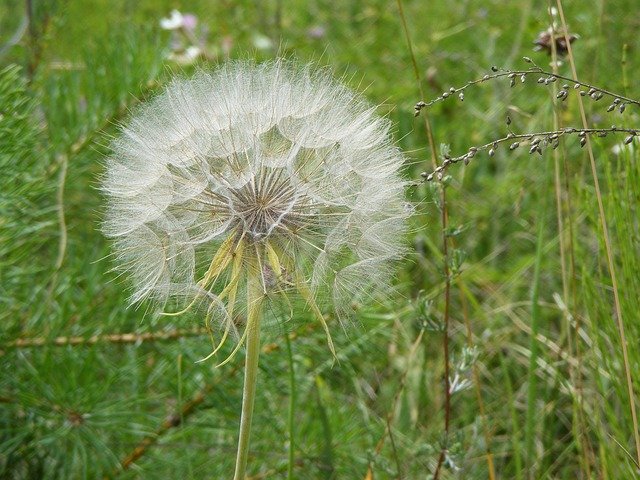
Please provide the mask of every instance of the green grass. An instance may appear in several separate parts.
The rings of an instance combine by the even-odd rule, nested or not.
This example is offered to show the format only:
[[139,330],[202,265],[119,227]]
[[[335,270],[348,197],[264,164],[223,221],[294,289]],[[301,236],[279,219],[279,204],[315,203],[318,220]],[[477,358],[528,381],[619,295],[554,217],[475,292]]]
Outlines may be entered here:
[[[640,287],[640,167],[637,138],[618,155],[611,150],[625,138],[623,134],[591,139],[620,297],[620,313],[616,313],[603,229],[588,156],[574,137],[562,141],[555,158],[550,149],[541,157],[501,147],[493,158],[481,153],[467,166],[452,165],[446,187],[450,254],[464,260],[452,265],[449,336],[450,370],[471,383],[451,397],[451,427],[444,436],[443,331],[445,304],[440,189],[427,183],[407,190],[416,207],[410,242],[413,252],[399,266],[394,297],[360,311],[357,324],[345,332],[332,322],[339,363],[333,362],[322,331],[306,311],[289,324],[291,351],[278,326],[264,333],[249,463],[250,478],[290,478],[327,479],[404,479],[430,478],[444,446],[449,454],[439,478],[489,479],[488,451],[497,478],[634,478],[636,450],[618,323],[623,318],[636,404],[640,385],[640,315],[637,310]],[[168,62],[169,36],[157,23],[180,3],[147,1],[33,1],[33,22],[13,46],[2,48],[20,28],[26,4],[11,0],[0,5],[0,382],[0,478],[230,478],[233,470],[242,392],[242,357],[216,370],[211,362],[195,363],[210,352],[209,336],[200,334],[125,343],[103,338],[78,345],[54,346],[55,338],[188,331],[203,326],[195,315],[159,318],[127,305],[128,283],[111,272],[110,244],[98,231],[103,203],[97,186],[110,139],[130,108],[157,92],[177,72],[193,70]],[[431,167],[431,155],[422,118],[413,118],[413,107],[420,98],[396,1],[241,2],[191,2],[181,10],[195,13],[208,30],[209,68],[222,59],[223,43],[231,44],[230,57],[268,59],[279,53],[328,66],[393,120],[397,141],[411,159],[405,175],[414,180]],[[532,42],[550,23],[546,2],[516,1],[419,2],[403,1],[409,35],[427,100],[489,72],[492,65],[527,69],[520,57],[528,56],[546,69],[550,59],[545,52],[532,52]],[[488,82],[466,90],[464,103],[452,98],[428,110],[436,145],[448,144],[454,156],[506,134],[505,116],[515,132],[544,131],[555,125],[582,126],[575,94],[558,107],[551,87],[539,86],[533,78],[510,89],[507,80]],[[580,1],[563,4],[570,30],[581,35],[572,47],[579,79],[637,99],[640,64],[636,1],[614,0],[585,7]],[[585,100],[588,125],[639,128],[640,110],[630,104],[624,114],[606,112],[608,103]],[[479,355],[474,365],[460,365],[469,340]],[[259,51],[254,43],[258,33],[271,39],[275,48]],[[293,467],[289,459],[290,425],[294,425]],[[289,411],[292,373],[295,381],[294,412]],[[314,39],[308,29],[322,26],[325,35]],[[558,72],[572,76],[566,59]],[[36,347],[15,343],[38,338]]]

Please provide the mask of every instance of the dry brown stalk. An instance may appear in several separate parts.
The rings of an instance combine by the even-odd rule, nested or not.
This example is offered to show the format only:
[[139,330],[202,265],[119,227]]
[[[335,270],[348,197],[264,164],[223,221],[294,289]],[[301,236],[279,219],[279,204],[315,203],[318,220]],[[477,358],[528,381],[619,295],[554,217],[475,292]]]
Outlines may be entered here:
[[199,336],[208,334],[208,330],[204,328],[200,327],[193,329],[165,331],[159,332],[133,333],[94,335],[89,337],[75,336],[62,336],[51,339],[45,337],[23,338],[15,340],[4,345],[4,348],[23,348],[47,346],[60,346],[93,345],[99,343],[106,343],[129,344],[141,342],[156,341],[164,341],[187,337]]

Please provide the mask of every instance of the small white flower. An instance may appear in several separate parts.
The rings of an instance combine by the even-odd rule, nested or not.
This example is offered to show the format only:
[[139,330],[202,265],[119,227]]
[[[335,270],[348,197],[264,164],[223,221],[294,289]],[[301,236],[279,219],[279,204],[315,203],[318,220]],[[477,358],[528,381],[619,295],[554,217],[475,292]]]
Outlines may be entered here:
[[623,142],[620,142],[616,144],[611,148],[612,153],[617,156],[623,155],[624,153],[628,153],[633,154],[633,153],[635,149],[633,141],[627,144]]
[[257,33],[253,36],[252,40],[254,47],[259,50],[264,51],[272,49],[273,45],[273,41],[268,37],[261,34]]
[[168,59],[177,63],[185,66],[193,64],[203,53],[201,48],[194,45],[192,45],[187,47],[184,51],[177,52],[175,51],[170,53]]
[[171,13],[169,18],[162,18],[160,21],[160,25],[162,29],[167,30],[176,30],[182,27],[184,21],[184,17],[180,11],[174,9]]

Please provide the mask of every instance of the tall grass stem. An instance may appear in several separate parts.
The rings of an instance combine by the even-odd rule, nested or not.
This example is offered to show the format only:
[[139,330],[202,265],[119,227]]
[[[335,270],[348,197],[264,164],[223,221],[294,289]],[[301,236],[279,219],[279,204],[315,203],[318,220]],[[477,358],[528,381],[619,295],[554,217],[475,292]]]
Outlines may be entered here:
[[262,314],[262,291],[259,274],[253,268],[248,274],[247,285],[248,299],[247,329],[246,350],[245,371],[243,391],[242,409],[234,480],[244,480],[248,456],[252,417],[255,400],[260,348],[260,325]]
[[[632,427],[636,453],[636,465],[640,467],[640,438],[631,371],[629,359],[622,312],[619,295],[619,291],[610,237],[597,172],[594,154],[591,144],[591,140],[587,138],[587,148],[598,206],[599,215],[603,231],[603,237],[607,258],[607,264],[611,280],[614,299],[615,319],[619,334],[629,403],[632,420]],[[572,48],[570,43],[566,37],[568,57],[574,79],[578,79]],[[557,0],[557,6],[563,28],[566,36],[567,26],[561,0]],[[578,96],[581,119],[584,128],[587,128],[587,119],[582,97]]]

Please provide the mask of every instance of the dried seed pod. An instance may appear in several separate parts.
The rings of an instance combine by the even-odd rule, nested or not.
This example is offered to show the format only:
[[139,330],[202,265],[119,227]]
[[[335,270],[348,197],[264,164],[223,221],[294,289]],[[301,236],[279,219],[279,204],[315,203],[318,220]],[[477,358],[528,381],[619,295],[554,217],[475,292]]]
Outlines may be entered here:
[[611,106],[610,104],[606,111],[609,112],[613,111],[616,107],[616,105],[615,104],[611,104]]
[[536,145],[532,145],[529,150],[529,154],[533,154],[537,149],[537,143]]
[[522,74],[520,77],[521,83],[525,83],[526,78],[526,74]]
[[492,157],[495,155],[495,149],[493,148],[491,148],[488,153],[489,156]]
[[586,137],[582,137],[580,140],[580,146],[581,148],[585,146],[586,144]]
[[627,104],[623,103],[621,105],[620,103],[619,109],[620,113],[624,113],[625,109],[626,109],[626,105]]
[[537,51],[545,50],[550,56],[554,51],[561,57],[568,53],[569,45],[579,37],[564,30],[558,30],[557,27],[553,26],[539,33],[537,38],[533,42],[535,45],[534,50]]
[[464,101],[464,93],[462,92],[460,92],[458,96],[458,97],[460,101]]
[[514,150],[520,146],[519,142],[515,142],[511,144],[509,148],[511,149],[509,150]]
[[630,144],[633,140],[635,136],[633,133],[625,138],[624,143],[626,145]]

